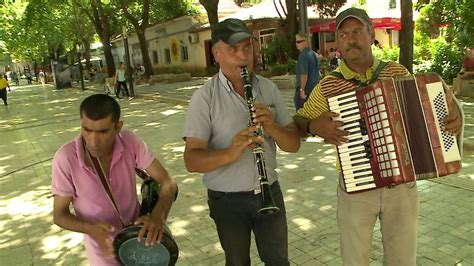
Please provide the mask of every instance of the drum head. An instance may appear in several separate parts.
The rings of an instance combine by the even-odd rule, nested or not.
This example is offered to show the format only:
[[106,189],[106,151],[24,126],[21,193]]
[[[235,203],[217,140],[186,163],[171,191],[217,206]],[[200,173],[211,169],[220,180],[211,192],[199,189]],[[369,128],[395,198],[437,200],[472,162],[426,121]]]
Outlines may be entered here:
[[113,243],[116,254],[122,265],[175,265],[179,255],[179,250],[177,245],[172,237],[168,227],[164,226],[163,236],[160,243],[152,246],[145,246],[146,235],[139,243],[137,240],[138,233],[142,227],[140,226],[133,226],[125,228],[117,235]]
[[133,238],[127,240],[123,242],[118,252],[118,256],[124,265],[154,265],[165,266],[169,265],[170,259],[170,253],[164,245],[160,244],[156,244],[152,246],[145,246],[145,239],[143,239],[138,243],[137,238]]

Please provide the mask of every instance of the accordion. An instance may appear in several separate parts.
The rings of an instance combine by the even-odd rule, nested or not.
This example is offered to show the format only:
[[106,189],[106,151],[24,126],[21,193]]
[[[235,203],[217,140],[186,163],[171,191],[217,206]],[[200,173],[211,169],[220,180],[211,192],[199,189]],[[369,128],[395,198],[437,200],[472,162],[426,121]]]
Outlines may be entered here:
[[379,80],[358,90],[329,97],[328,101],[330,111],[341,114],[333,120],[339,120],[344,124],[340,129],[349,132],[348,141],[337,147],[343,181],[346,192],[353,193],[382,187],[457,173],[461,168],[461,157],[455,136],[444,130],[443,121],[448,114],[446,97],[441,78],[435,73],[415,76],[399,77]]

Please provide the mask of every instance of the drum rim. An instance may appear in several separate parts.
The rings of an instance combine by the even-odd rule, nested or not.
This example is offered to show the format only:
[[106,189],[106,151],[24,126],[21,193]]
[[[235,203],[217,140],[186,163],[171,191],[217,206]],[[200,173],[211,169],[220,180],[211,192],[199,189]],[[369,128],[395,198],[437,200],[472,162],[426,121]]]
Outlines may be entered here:
[[[137,238],[138,233],[142,227],[142,225],[124,227],[114,239],[113,244],[115,254],[120,262],[124,263],[123,262],[119,254],[119,249],[122,244],[128,240],[135,238]],[[177,260],[179,256],[179,250],[178,246],[173,237],[168,227],[165,224],[164,228],[162,238],[159,244],[163,246],[167,251],[169,255],[169,263],[170,265],[174,264]],[[146,241],[143,237],[141,241]],[[127,238],[125,237],[130,236]]]

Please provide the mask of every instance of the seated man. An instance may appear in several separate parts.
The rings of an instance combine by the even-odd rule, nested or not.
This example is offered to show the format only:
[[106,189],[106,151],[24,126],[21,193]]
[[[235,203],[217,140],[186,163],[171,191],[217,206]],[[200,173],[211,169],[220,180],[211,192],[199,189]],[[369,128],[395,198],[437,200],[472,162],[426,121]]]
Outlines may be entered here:
[[453,86],[454,86],[453,90],[458,94],[460,94],[463,88],[462,87],[463,80],[473,79],[474,81],[474,48],[469,48],[465,57],[463,60],[463,64],[461,70],[458,74],[457,77],[454,82]]
[[[113,98],[104,94],[96,94],[86,98],[80,105],[81,133],[73,140],[62,146],[54,156],[52,164],[52,193],[54,197],[53,217],[54,223],[64,229],[85,234],[84,242],[90,265],[118,265],[118,261],[114,255],[112,241],[124,226],[132,223],[136,225],[142,224],[143,226],[138,236],[143,237],[146,245],[153,245],[161,240],[164,230],[165,221],[176,194],[177,186],[175,181],[155,157],[141,138],[131,131],[122,129],[123,123],[120,119],[120,106]],[[136,188],[135,168],[143,169],[160,184],[160,193],[158,202],[150,214],[138,217],[139,209]],[[107,180],[110,198],[103,184],[94,161],[99,163],[102,175]],[[112,197],[116,203],[117,209],[113,208]],[[74,214],[70,210],[70,204],[74,209]]]

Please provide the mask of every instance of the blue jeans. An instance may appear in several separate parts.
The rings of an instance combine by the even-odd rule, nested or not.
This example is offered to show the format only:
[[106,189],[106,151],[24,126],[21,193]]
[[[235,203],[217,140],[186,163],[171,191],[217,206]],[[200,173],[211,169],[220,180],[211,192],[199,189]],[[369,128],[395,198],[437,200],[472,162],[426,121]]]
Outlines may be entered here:
[[251,232],[253,231],[259,255],[262,261],[267,265],[289,265],[288,256],[288,234],[286,216],[286,212],[283,199],[283,194],[277,181],[271,187],[273,197],[276,205],[280,208],[279,212],[270,215],[258,214],[257,212],[262,206],[261,195],[239,193],[226,193],[222,192],[208,191],[208,203],[210,211],[210,216],[215,222],[221,245],[224,249],[226,260],[226,265],[250,265],[250,258]]

